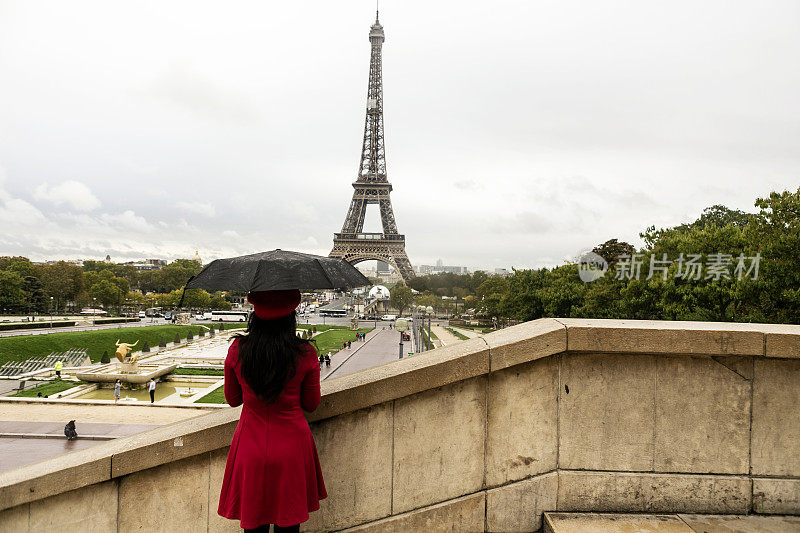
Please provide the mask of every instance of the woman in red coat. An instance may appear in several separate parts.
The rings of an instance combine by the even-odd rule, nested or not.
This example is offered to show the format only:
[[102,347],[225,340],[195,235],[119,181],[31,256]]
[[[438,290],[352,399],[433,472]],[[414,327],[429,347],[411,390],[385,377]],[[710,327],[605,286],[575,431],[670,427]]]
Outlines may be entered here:
[[271,524],[275,524],[275,531],[299,531],[299,524],[307,520],[310,512],[319,509],[319,501],[327,496],[314,441],[302,410],[313,411],[320,403],[320,377],[316,351],[310,343],[297,337],[295,309],[301,300],[299,290],[254,292],[248,294],[248,300],[255,306],[245,335],[239,335],[231,345],[225,363],[224,391],[227,402],[234,407],[244,404],[229,453],[221,491],[218,512],[223,517],[239,520],[244,531],[268,532]]

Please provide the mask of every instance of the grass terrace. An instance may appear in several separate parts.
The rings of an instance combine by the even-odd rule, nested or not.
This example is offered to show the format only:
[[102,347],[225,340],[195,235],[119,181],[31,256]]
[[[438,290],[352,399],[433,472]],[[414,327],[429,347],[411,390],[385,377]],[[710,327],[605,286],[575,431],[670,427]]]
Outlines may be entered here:
[[367,333],[374,328],[361,328],[355,331],[343,326],[331,326],[328,330],[315,336],[312,341],[315,345],[319,354],[329,354],[341,350],[343,342],[349,341],[354,342],[356,337],[356,333]]
[[463,340],[467,340],[470,338],[469,337],[465,335],[450,327],[446,327],[445,329],[453,335],[457,337],[458,339]]
[[195,403],[215,403],[219,404],[226,403],[224,395],[224,387],[219,387],[206,395],[195,401]]
[[211,376],[224,376],[224,369],[208,368],[193,368],[179,367],[168,374],[181,375],[188,375]]
[[[10,361],[23,361],[33,356],[45,356],[52,352],[63,352],[73,348],[85,348],[93,362],[99,362],[105,349],[113,357],[116,341],[132,343],[139,341],[134,350],[139,350],[146,341],[152,347],[158,346],[162,336],[168,343],[173,341],[177,334],[183,341],[190,332],[196,337],[203,328],[195,325],[158,325],[152,326],[119,328],[76,332],[51,333],[32,336],[26,335],[0,338],[0,365]],[[227,324],[225,330],[232,329]]]
[[85,383],[84,381],[53,380],[39,385],[30,389],[18,392],[10,396],[19,397],[37,397],[39,392],[43,396],[52,396],[59,393]]

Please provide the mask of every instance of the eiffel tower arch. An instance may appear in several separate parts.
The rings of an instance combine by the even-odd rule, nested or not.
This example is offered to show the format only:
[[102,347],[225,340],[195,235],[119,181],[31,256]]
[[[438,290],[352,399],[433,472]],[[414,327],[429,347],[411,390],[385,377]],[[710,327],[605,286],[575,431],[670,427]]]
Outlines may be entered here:
[[[371,55],[364,135],[357,179],[353,184],[354,192],[341,232],[334,234],[334,246],[329,256],[344,259],[353,264],[368,260],[380,260],[392,265],[406,283],[416,275],[405,251],[405,236],[398,233],[390,197],[392,186],[388,180],[386,170],[383,117],[382,62],[382,45],[385,39],[384,33],[376,12],[376,20],[370,30]],[[367,207],[371,204],[378,204],[383,232],[364,232],[363,228]]]

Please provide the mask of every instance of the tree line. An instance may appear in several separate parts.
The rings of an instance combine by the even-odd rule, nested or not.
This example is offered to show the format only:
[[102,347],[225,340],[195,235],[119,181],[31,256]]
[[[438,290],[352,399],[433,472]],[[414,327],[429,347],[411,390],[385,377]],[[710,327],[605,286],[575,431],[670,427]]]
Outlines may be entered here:
[[508,277],[490,277],[480,273],[468,275],[442,274],[417,277],[408,284],[418,292],[415,300],[446,303],[442,296],[456,296],[478,315],[525,321],[546,317],[684,320],[784,323],[800,323],[800,192],[794,191],[774,192],[755,201],[756,213],[749,213],[719,205],[707,207],[695,221],[668,228],[648,227],[639,234],[645,244],[640,249],[612,238],[591,250],[606,262],[605,273],[592,281],[581,279],[581,261],[570,262],[553,268],[514,269]]
[[[200,271],[201,265],[194,260],[178,259],[158,270],[140,271],[129,265],[120,265],[99,261],[85,261],[82,267],[65,261],[43,264],[35,264],[25,257],[18,256],[14,257],[0,257],[0,310],[6,313],[38,313],[80,311],[84,307],[95,305],[108,307],[174,307],[179,301],[183,286],[189,278]],[[211,294],[203,290],[186,291],[184,306],[197,308],[230,309],[231,304],[222,293]]]

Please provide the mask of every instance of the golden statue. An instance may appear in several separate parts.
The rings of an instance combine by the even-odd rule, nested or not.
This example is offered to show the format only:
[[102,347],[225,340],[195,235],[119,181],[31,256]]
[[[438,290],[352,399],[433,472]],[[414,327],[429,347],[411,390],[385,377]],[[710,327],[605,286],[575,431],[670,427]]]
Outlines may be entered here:
[[[120,362],[124,362],[125,359],[131,351],[131,348],[137,344],[138,344],[138,339],[134,344],[122,343],[118,340],[116,343],[117,349],[115,353],[116,357]],[[139,355],[135,354],[131,356],[130,363],[134,363]]]

